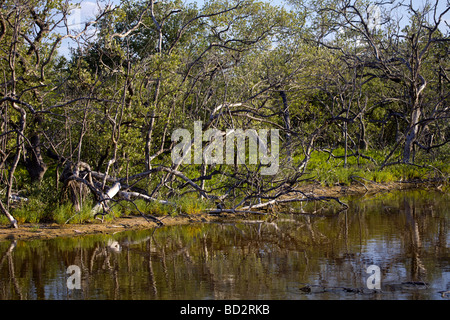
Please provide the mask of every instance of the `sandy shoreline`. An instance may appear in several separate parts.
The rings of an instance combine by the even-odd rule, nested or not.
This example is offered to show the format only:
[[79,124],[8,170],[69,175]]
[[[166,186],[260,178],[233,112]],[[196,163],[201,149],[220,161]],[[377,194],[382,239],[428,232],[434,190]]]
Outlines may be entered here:
[[[54,223],[42,223],[30,224],[28,223],[20,225],[18,229],[13,229],[6,226],[0,226],[0,241],[9,240],[18,240],[49,239],[59,237],[70,237],[94,234],[112,234],[118,232],[130,230],[148,229],[156,227],[156,223],[148,221],[141,216],[129,216],[127,217],[116,218],[112,221],[103,223],[98,220],[90,223],[61,225]],[[415,183],[391,183],[387,184],[367,183],[361,180],[362,184],[356,184],[349,186],[343,186],[323,187],[317,184],[302,186],[301,190],[307,194],[312,194],[316,196],[343,197],[353,195],[357,195],[372,194],[380,192],[408,189],[425,189],[429,188],[436,189],[440,189],[440,184],[419,182]],[[218,217],[205,214],[192,216],[159,217],[166,226],[198,222],[207,222],[219,219]]]
[[[89,223],[60,225],[55,223],[37,223],[33,224],[27,223],[20,225],[18,229],[9,228],[6,226],[0,226],[0,241],[9,240],[22,240],[45,239],[50,239],[60,237],[72,237],[95,234],[113,234],[117,232],[156,228],[157,224],[147,220],[141,216],[129,216],[125,217],[116,218],[112,221],[102,223],[99,219]],[[204,222],[211,221],[218,218],[213,216],[209,216],[205,214],[186,217],[182,216],[172,217],[168,216],[160,217],[165,226],[198,222]]]

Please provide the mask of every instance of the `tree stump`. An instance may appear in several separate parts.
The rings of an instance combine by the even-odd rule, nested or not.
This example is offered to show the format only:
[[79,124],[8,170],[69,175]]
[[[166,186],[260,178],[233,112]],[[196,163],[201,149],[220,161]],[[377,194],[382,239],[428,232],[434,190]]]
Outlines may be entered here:
[[92,184],[92,178],[90,172],[91,170],[89,165],[83,162],[78,162],[74,164],[68,163],[65,167],[59,180],[64,183],[62,190],[62,194],[61,200],[64,201],[70,200],[73,205],[75,211],[79,212],[81,209],[83,204],[90,192],[89,187],[85,184],[72,178],[75,177],[85,179]]

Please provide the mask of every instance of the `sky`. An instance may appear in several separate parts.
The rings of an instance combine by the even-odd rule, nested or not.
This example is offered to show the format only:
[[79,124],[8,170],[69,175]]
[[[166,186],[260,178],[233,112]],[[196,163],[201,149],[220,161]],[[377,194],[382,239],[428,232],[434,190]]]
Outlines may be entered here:
[[[75,32],[83,29],[86,22],[91,21],[95,19],[95,15],[99,12],[97,3],[94,1],[84,0],[86,1],[76,2],[80,4],[79,8],[74,9],[67,19],[67,23],[71,32]],[[58,51],[60,55],[66,56],[66,57],[70,55],[70,48],[76,48],[77,45],[75,41],[71,39],[64,39]],[[59,32],[64,32],[64,29]]]
[[[68,22],[70,29],[75,32],[84,28],[85,22],[94,20],[96,15],[99,11],[99,6],[95,0],[78,0],[73,3],[80,3],[80,7],[72,11],[72,13],[69,17]],[[70,39],[65,39],[62,43],[58,53],[67,57],[70,53],[70,47],[75,48],[77,45],[75,41]],[[266,0],[274,5],[285,6],[288,4],[283,0]],[[449,0],[439,0],[439,9],[443,11]],[[424,3],[427,0],[413,0],[413,4],[418,6]],[[196,2],[199,7],[204,3],[204,0],[199,1],[187,0],[186,3]],[[443,18],[450,26],[450,12]],[[111,4],[119,4],[121,0],[111,0]],[[448,29],[443,22],[442,27]]]
[[[79,8],[74,9],[68,19],[68,23],[70,30],[74,32],[78,30],[82,30],[84,26],[87,21],[91,21],[95,19],[95,15],[99,12],[99,6],[95,0],[77,0],[72,3],[79,4]],[[68,57],[70,54],[70,48],[76,48],[77,44],[74,40],[70,39],[64,39],[58,51],[62,55]],[[285,0],[262,0],[267,1],[275,5],[286,5]],[[197,1],[191,0],[183,1],[187,3],[196,2],[199,8],[204,4],[204,0]],[[110,0],[111,3],[117,5],[120,3],[120,0]]]

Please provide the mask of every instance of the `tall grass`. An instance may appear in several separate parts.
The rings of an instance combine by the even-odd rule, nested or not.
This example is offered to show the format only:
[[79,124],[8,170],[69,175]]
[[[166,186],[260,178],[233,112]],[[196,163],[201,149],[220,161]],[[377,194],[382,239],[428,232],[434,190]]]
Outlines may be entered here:
[[439,158],[431,160],[426,155],[416,159],[416,165],[402,164],[389,165],[380,170],[380,168],[386,156],[385,152],[378,150],[369,150],[363,153],[376,161],[376,163],[369,159],[354,156],[348,157],[346,166],[344,166],[344,159],[340,157],[344,155],[343,147],[333,150],[332,156],[327,152],[313,151],[306,172],[308,177],[319,182],[324,186],[343,185],[350,185],[359,177],[379,183],[386,183],[398,181],[402,181],[423,180],[435,178],[441,178],[448,179],[450,175],[450,167],[447,161]]
[[37,223],[46,218],[45,205],[40,200],[36,199],[29,199],[28,201],[19,203],[19,206],[11,210],[12,214],[19,224],[28,223]]
[[93,220],[93,216],[91,212],[92,210],[92,204],[87,201],[83,205],[80,211],[78,212],[75,211],[71,203],[65,203],[57,206],[53,212],[52,217],[55,222],[59,224],[71,224],[82,223]]
[[189,215],[199,214],[203,212],[205,212],[203,211],[211,206],[211,205],[210,201],[200,199],[197,195],[185,195],[175,200],[179,209],[181,213]]
[[[450,172],[449,159],[450,145],[441,148],[439,153],[431,154],[420,152],[415,159],[415,165],[399,164],[387,166],[379,170],[389,150],[370,150],[364,151],[364,155],[371,157],[374,161],[361,157],[347,157],[347,163],[344,167],[344,159],[339,156],[344,156],[344,148],[339,148],[332,150],[332,156],[329,152],[313,150],[304,178],[311,178],[324,186],[345,185],[361,182],[361,178],[380,183],[386,183],[398,181],[409,181],[419,179],[442,178],[449,182]],[[92,199],[85,202],[81,211],[76,213],[70,203],[61,203],[54,176],[54,169],[49,169],[40,184],[31,184],[25,169],[17,169],[17,184],[22,194],[31,200],[21,203],[10,211],[19,223],[55,222],[59,224],[72,223],[82,223],[93,220],[91,213]],[[104,220],[108,221],[118,217],[132,214],[139,215],[139,212],[156,216],[161,216],[183,214],[192,215],[204,212],[206,208],[214,207],[214,203],[201,199],[197,194],[192,193],[168,199],[175,205],[162,204],[156,201],[149,202],[139,199],[134,201],[134,205],[126,201],[111,202],[111,212],[104,216]],[[401,149],[390,158],[393,162],[401,156]],[[0,214],[0,224],[5,225],[9,224],[8,220]],[[216,179],[227,179],[217,174],[209,183],[214,184]],[[293,161],[299,163],[302,157],[296,157]],[[237,193],[235,200],[242,196]],[[150,189],[154,186],[145,186]]]

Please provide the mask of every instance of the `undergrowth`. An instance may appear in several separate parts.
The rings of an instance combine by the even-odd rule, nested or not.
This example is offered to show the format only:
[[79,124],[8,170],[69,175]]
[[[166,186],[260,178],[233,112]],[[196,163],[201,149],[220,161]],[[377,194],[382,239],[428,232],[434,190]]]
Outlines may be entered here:
[[[361,153],[367,157],[357,156],[347,156],[347,162],[344,166],[344,148],[339,148],[332,150],[313,151],[302,179],[319,182],[324,186],[359,184],[367,180],[377,183],[383,183],[438,179],[448,183],[450,175],[449,156],[450,146],[442,149],[440,154],[430,154],[422,153],[416,157],[414,164],[394,164],[386,166],[380,170],[382,164],[387,155],[387,151],[379,150],[368,150]],[[18,168],[16,186],[22,196],[27,197],[29,201],[23,201],[10,208],[10,212],[20,224],[28,223],[33,224],[41,222],[52,222],[60,224],[82,223],[94,221],[91,211],[95,201],[92,197],[86,199],[80,211],[76,212],[71,203],[61,202],[60,193],[56,185],[54,169],[49,169],[40,184],[31,184],[28,180],[26,170]],[[201,199],[197,194],[192,193],[165,199],[171,203],[167,204],[156,201],[147,201],[140,199],[131,202],[123,200],[110,202],[111,211],[102,217],[105,222],[121,216],[148,214],[159,217],[163,216],[190,215],[202,213],[207,209],[216,206],[213,202]],[[0,224],[5,225],[9,224],[8,220],[0,214]],[[391,157],[392,162],[400,158],[400,152]],[[295,157],[294,162],[300,163],[301,157]]]
[[437,179],[448,180],[450,176],[450,167],[445,155],[431,159],[425,155],[417,158],[414,164],[406,164],[402,163],[386,165],[382,170],[381,166],[386,156],[385,152],[374,150],[363,152],[369,159],[358,156],[353,156],[347,157],[347,162],[344,166],[344,148],[339,148],[334,150],[320,151],[313,151],[306,171],[306,177],[319,182],[324,186],[343,185],[349,185],[363,178],[378,183],[400,182],[422,180]]

